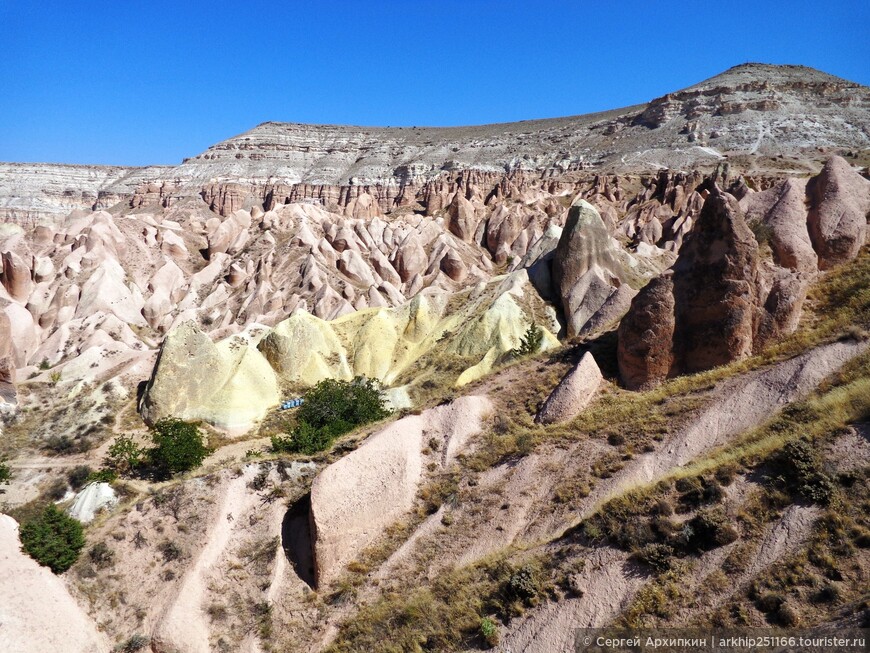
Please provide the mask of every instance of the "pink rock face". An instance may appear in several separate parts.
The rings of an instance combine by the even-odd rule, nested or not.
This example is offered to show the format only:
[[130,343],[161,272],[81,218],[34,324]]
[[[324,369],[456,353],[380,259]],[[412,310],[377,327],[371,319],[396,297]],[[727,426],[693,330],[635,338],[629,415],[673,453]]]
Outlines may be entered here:
[[394,266],[403,282],[408,282],[412,277],[425,270],[427,263],[427,256],[418,236],[412,233],[402,242],[397,251]]
[[688,372],[701,371],[751,355],[757,308],[759,304],[759,284],[757,244],[745,221],[736,199],[726,193],[714,191],[705,204],[691,237],[685,242],[674,268],[674,288],[676,315],[674,341],[680,353],[678,364],[681,370]]
[[629,389],[646,389],[663,381],[671,375],[674,364],[674,348],[675,309],[672,274],[666,273],[647,284],[633,300],[629,311],[620,323],[618,331],[618,361],[620,377]]
[[15,403],[16,397],[15,389],[14,385],[15,381],[15,367],[13,359],[11,325],[9,319],[4,312],[0,311],[0,402],[11,403]]
[[568,421],[581,412],[593,398],[603,378],[599,368],[591,354],[587,351],[581,359],[561,381],[549,396],[536,417],[536,423],[547,424]]
[[818,258],[814,249],[807,229],[806,190],[806,182],[798,179],[789,179],[763,192],[748,195],[739,203],[747,214],[747,219],[767,227],[770,231],[770,243],[776,265],[802,273],[816,273]]
[[14,251],[8,251],[0,254],[0,261],[2,261],[2,284],[12,298],[22,302],[26,302],[32,290],[33,286],[30,266],[27,261]]
[[464,281],[468,274],[468,270],[461,258],[455,251],[451,249],[444,256],[440,262],[440,268],[449,278],[458,283]]
[[810,237],[818,255],[820,269],[826,269],[855,258],[866,239],[868,213],[870,213],[870,182],[862,177],[842,158],[835,156],[829,159],[819,175],[811,179],[807,187],[807,194],[810,204],[807,221]]
[[[311,489],[311,525],[317,585],[321,587],[338,577],[347,563],[378,538],[385,529],[412,509],[426,468],[446,468],[463,449],[469,437],[480,431],[483,417],[493,409],[489,400],[480,396],[465,396],[455,401],[394,422],[370,437],[357,449],[329,466],[315,479]],[[437,442],[437,448],[431,447],[432,442]]]
[[761,296],[756,242],[734,197],[715,188],[705,204],[691,237],[686,241],[672,270],[647,285],[633,300],[631,308],[619,327],[618,361],[623,382],[630,388],[647,388],[677,374],[706,370],[750,355],[753,350],[753,340],[758,325]]
[[449,207],[448,212],[449,220],[448,225],[450,231],[465,242],[471,242],[477,229],[479,218],[472,202],[468,200],[459,192],[457,192]]
[[359,219],[369,219],[384,215],[376,199],[368,193],[363,193],[358,196],[349,202],[345,209],[345,215]]

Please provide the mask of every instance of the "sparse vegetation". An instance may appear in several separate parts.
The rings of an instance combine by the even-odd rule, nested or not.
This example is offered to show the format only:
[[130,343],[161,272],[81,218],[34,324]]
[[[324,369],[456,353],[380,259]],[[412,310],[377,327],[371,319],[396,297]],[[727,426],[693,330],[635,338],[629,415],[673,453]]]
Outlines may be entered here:
[[136,653],[143,650],[147,646],[150,644],[150,640],[146,635],[136,634],[132,636],[122,644],[115,648],[118,653]]
[[497,635],[495,618],[507,620],[534,603],[544,590],[546,569],[537,561],[527,561],[517,567],[505,560],[510,551],[505,551],[500,557],[442,574],[429,584],[401,594],[390,593],[371,603],[361,607],[357,614],[343,625],[337,639],[327,650],[333,653],[356,651],[393,651],[424,650],[453,651],[492,645]]
[[115,555],[114,551],[104,542],[99,542],[88,550],[88,560],[98,569],[104,569],[114,565]]
[[64,572],[77,560],[85,542],[82,525],[76,520],[68,516],[53,504],[48,504],[41,512],[21,525],[20,538],[24,551],[42,565],[48,567],[56,574]]
[[183,553],[179,546],[174,542],[169,540],[165,540],[156,547],[161,554],[165,563],[167,563],[175,561],[182,557]]

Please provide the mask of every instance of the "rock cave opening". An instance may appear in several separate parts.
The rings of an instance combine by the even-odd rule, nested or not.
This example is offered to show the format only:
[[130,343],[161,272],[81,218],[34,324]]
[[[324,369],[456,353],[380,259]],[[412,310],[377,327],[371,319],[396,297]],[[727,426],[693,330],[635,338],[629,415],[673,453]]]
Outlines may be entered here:
[[281,534],[282,546],[288,560],[292,565],[297,575],[312,589],[316,589],[312,535],[310,523],[311,500],[310,493],[305,495],[289,506],[283,520]]

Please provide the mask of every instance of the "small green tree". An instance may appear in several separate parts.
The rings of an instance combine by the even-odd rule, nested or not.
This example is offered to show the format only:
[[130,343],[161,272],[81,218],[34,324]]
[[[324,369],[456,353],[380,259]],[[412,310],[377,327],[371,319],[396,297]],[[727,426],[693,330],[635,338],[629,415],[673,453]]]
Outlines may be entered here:
[[519,347],[511,350],[511,354],[517,358],[538,353],[543,342],[544,332],[534,321],[527,329],[524,335],[521,339],[521,343]]
[[119,435],[113,442],[108,449],[104,463],[106,467],[119,474],[129,474],[144,462],[145,448],[136,444],[131,436],[127,435]]
[[11,478],[12,474],[11,469],[7,463],[5,458],[0,458],[0,484],[8,484]]
[[154,425],[151,432],[151,437],[155,446],[147,451],[147,456],[158,475],[168,476],[174,473],[188,471],[199,466],[211,451],[204,444],[204,439],[197,424],[174,418],[163,418]]
[[81,523],[65,514],[53,504],[49,504],[41,513],[21,525],[20,538],[24,551],[40,564],[48,567],[56,574],[66,571],[77,559],[86,542]]

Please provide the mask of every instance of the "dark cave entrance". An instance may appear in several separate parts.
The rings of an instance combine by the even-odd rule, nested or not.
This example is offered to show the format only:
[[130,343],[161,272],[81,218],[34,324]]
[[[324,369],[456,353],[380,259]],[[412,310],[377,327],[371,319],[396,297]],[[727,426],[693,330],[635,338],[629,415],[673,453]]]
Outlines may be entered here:
[[306,494],[289,507],[283,519],[281,532],[282,546],[288,560],[292,565],[297,575],[311,588],[316,588],[312,535],[310,522],[311,502],[310,494]]

